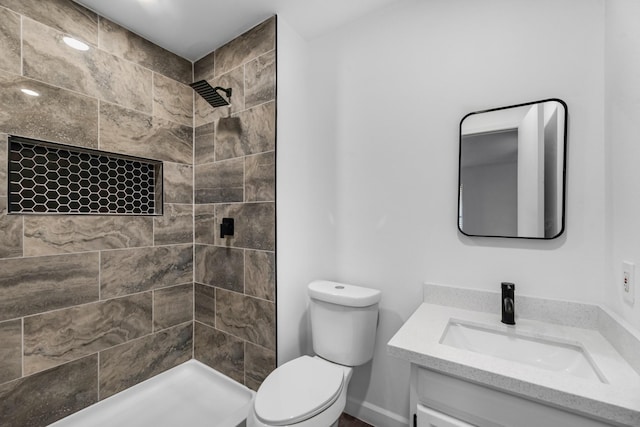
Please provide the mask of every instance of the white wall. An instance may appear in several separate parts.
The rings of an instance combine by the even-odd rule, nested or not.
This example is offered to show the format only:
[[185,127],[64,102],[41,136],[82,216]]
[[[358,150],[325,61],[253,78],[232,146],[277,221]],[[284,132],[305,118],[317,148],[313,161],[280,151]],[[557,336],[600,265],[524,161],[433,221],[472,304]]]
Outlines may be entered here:
[[[332,140],[322,123],[313,119],[314,105],[310,102],[313,83],[309,74],[309,54],[306,43],[291,27],[282,16],[278,16],[277,95],[278,108],[277,127],[277,303],[278,364],[281,364],[302,354],[310,353],[306,310],[307,302],[306,285],[313,279],[331,277],[335,269],[335,234],[334,219],[335,165],[333,144],[327,142],[319,143],[317,138]],[[331,108],[320,103],[317,108]]]
[[[606,2],[606,117],[609,177],[608,224],[611,235],[609,245],[611,252],[610,264],[607,273],[607,301],[610,307],[634,326],[640,329],[640,293],[636,287],[636,301],[633,307],[623,302],[620,283],[622,276],[622,260],[630,261],[640,265],[640,65],[640,3],[636,0],[617,0]],[[640,268],[636,268],[636,282],[640,281]]]
[[[285,316],[283,311],[300,312],[287,306],[289,303],[303,304],[299,288],[305,278],[326,274],[331,279],[382,289],[381,315],[374,363],[357,368],[349,390],[351,402],[366,402],[365,408],[389,410],[396,419],[408,416],[409,365],[387,355],[386,343],[421,302],[421,283],[428,282],[497,290],[501,281],[515,281],[518,294],[593,302],[601,301],[605,269],[605,163],[604,158],[604,0],[404,0],[310,42],[299,40],[297,53],[283,51],[283,31],[279,33],[279,55],[299,55],[309,61],[305,76],[287,77],[279,59],[278,109],[278,314],[280,347],[290,347],[291,331],[285,335],[281,323],[298,320]],[[458,122],[468,112],[554,97],[566,100],[569,110],[567,229],[563,237],[550,241],[466,238],[457,231]],[[308,129],[303,122],[284,122],[301,113],[299,109],[308,109]],[[319,237],[326,252],[309,249]],[[293,355],[289,350],[279,350],[279,356]],[[305,258],[315,254],[323,257],[322,261]],[[289,178],[305,182],[282,183]],[[290,140],[285,140],[285,130],[291,131]]]

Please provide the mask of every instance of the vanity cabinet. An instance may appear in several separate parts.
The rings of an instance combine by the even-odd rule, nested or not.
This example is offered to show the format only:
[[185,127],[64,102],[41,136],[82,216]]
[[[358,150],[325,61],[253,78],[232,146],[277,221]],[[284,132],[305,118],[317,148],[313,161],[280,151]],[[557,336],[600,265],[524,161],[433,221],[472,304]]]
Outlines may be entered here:
[[603,427],[612,425],[602,422],[518,396],[437,372],[412,363],[411,368],[411,388],[410,392],[411,416],[415,427],[496,427],[500,426],[517,427],[560,426],[565,427]]
[[424,406],[420,404],[417,404],[416,410],[415,421],[416,427],[473,427],[472,425],[443,413]]

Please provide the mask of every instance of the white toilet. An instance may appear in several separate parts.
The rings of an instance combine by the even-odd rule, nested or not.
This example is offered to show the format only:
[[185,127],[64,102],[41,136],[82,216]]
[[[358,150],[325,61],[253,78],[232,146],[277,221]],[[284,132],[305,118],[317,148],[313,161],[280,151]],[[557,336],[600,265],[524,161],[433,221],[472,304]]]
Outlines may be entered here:
[[247,420],[248,427],[273,427],[277,426],[318,427],[337,426],[339,418],[345,407],[348,386],[352,373],[352,367],[367,363],[373,356],[378,314],[378,305],[382,293],[378,290],[327,281],[315,281],[309,284],[311,330],[313,338],[313,348],[317,356],[302,356],[280,366],[268,376],[257,391],[252,409]]

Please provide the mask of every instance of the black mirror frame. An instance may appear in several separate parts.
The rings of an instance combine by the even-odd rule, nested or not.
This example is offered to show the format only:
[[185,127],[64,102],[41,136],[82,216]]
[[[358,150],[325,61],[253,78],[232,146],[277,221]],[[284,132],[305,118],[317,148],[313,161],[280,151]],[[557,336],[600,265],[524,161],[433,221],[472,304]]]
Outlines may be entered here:
[[456,222],[458,230],[460,233],[468,237],[485,237],[515,239],[540,240],[552,240],[558,238],[565,232],[566,226],[566,207],[567,181],[566,177],[567,169],[567,142],[569,122],[568,121],[568,108],[566,103],[562,100],[558,98],[549,98],[541,100],[501,107],[477,111],[466,114],[460,121],[459,130],[459,154],[458,163],[457,212],[460,215],[461,194],[460,189],[462,184],[461,180],[462,176],[461,164],[462,160],[462,126],[465,119],[473,115],[503,110],[541,103],[553,101],[560,103],[564,109],[563,151],[562,168],[562,204],[561,227],[558,233],[552,237],[505,236],[497,235],[482,235],[465,233],[460,226],[460,221],[459,216]]

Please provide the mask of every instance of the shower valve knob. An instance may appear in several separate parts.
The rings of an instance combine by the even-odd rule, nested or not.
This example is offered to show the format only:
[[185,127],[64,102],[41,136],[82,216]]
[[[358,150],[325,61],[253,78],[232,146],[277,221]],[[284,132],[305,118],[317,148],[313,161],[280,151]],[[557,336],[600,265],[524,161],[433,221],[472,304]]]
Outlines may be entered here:
[[227,236],[233,236],[234,234],[234,219],[232,218],[223,218],[221,223],[220,226],[220,238],[223,238]]

